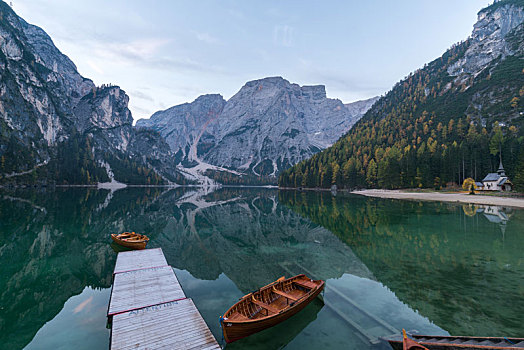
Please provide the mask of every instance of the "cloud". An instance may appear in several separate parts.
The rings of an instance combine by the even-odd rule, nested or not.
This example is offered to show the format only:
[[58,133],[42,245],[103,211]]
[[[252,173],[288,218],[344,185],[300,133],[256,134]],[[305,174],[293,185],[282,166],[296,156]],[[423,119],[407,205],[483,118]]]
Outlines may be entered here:
[[104,70],[97,64],[91,60],[89,59],[87,60],[86,61],[87,65],[96,72],[102,75],[105,74]]
[[175,50],[165,47],[171,43],[171,39],[155,38],[148,38],[123,43],[114,41],[91,41],[84,46],[91,52],[92,61],[103,62],[115,62],[121,65],[133,66],[133,67],[153,69],[166,71],[166,70],[178,72],[182,71],[213,72],[218,73],[223,70],[218,66],[207,64],[185,57],[178,55],[175,57],[165,55]]
[[276,45],[287,47],[291,47],[293,44],[294,28],[288,25],[275,25],[273,31],[273,40]]
[[257,47],[253,49],[253,52],[258,60],[270,61],[273,57],[268,51],[258,47]]
[[228,11],[227,11],[230,16],[237,20],[244,20],[246,17],[243,12],[237,9],[228,9]]
[[133,115],[135,115],[135,119],[137,118],[135,114],[136,111],[138,115],[139,114],[149,116],[153,113],[150,109],[143,108],[138,106],[131,106],[129,107],[132,112]]
[[200,41],[204,42],[208,44],[215,44],[213,45],[221,44],[221,41],[217,38],[206,32],[195,32],[196,38]]
[[131,96],[134,98],[136,98],[151,102],[155,102],[154,101],[153,97],[147,94],[137,90],[133,90],[129,92],[130,96]]
[[129,42],[120,44],[114,43],[116,49],[119,50],[125,54],[130,56],[143,57],[152,57],[158,54],[159,50],[171,42],[173,40],[166,38],[161,38],[149,37],[151,38],[133,40]]

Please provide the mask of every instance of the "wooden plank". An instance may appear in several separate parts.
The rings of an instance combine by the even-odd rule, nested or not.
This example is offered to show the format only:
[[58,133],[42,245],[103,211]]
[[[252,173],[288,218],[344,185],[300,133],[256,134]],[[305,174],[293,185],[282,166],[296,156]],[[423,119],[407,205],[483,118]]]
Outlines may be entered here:
[[221,349],[191,299],[177,301],[118,314],[113,317],[111,341],[111,349],[115,350],[136,349]]
[[161,267],[136,270],[119,273],[114,276],[113,287],[108,312],[108,316],[131,310],[168,302],[186,297],[174,273],[173,269],[169,266]]
[[271,312],[275,313],[279,313],[281,311],[273,307],[272,306],[257,300],[251,300],[251,302]]
[[273,287],[272,292],[280,295],[284,297],[293,301],[295,301],[299,300],[299,299],[289,294],[279,290]]
[[157,248],[155,249],[149,249],[139,250],[124,252],[120,252],[117,257],[117,260],[115,265],[114,274],[135,270],[142,269],[164,266],[168,265],[164,255],[161,248]]
[[309,281],[297,280],[292,281],[292,282],[300,286],[310,289],[314,289],[317,285],[314,283]]

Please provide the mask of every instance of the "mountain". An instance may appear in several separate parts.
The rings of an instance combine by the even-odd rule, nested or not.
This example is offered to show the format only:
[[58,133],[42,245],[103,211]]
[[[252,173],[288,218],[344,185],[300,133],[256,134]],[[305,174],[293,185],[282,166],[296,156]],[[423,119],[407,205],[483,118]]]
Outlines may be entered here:
[[40,28],[26,22],[15,14],[7,4],[0,0],[0,178],[3,183],[32,182],[42,181],[75,184],[95,183],[101,181],[116,180],[129,183],[165,183],[173,181],[185,181],[171,164],[173,156],[168,145],[159,134],[151,130],[136,130],[132,125],[133,120],[128,107],[129,96],[117,86],[107,85],[96,87],[92,81],[81,76],[72,61],[55,47],[50,37]]
[[399,82],[383,97],[378,100],[352,129],[331,147],[281,174],[278,184],[285,187],[329,187],[336,184],[338,188],[370,187],[392,188],[413,187],[440,187],[448,183],[462,184],[464,178],[471,177],[480,180],[489,172],[497,169],[501,158],[508,175],[524,185],[524,81],[524,0],[501,0],[480,11],[470,38],[453,46],[441,56]]
[[26,22],[15,14],[5,2],[0,2],[0,128],[0,181],[4,184],[31,183],[94,184],[98,182],[117,181],[134,184],[189,183],[197,182],[212,184],[217,180],[221,182],[242,183],[254,181],[272,183],[279,172],[329,146],[353,125],[374,100],[360,101],[354,104],[344,105],[341,101],[327,98],[324,86],[298,86],[278,77],[268,78],[249,82],[227,102],[219,95],[207,95],[199,97],[195,101],[157,112],[148,120],[140,120],[135,128],[128,106],[129,98],[123,90],[110,84],[97,87],[91,80],[81,76],[73,62],[56,48],[51,39],[42,29]]
[[201,168],[203,170],[224,171],[232,169],[234,173],[257,177],[274,176],[281,171],[331,145],[354,124],[373,103],[377,98],[345,105],[340,100],[327,98],[324,86],[298,86],[278,76],[248,82],[232,97],[226,102],[220,95],[202,95],[194,101],[157,112],[148,119],[138,120],[137,126],[148,127],[160,132],[166,139],[172,150],[177,155],[176,161],[189,168],[203,162],[214,167]]
[[364,100],[355,101],[355,102],[345,104],[345,107],[349,110],[350,114],[355,116],[359,116],[358,119],[364,115],[373,105],[373,104],[381,97],[377,96],[372,98]]
[[213,126],[209,125],[218,118],[226,103],[222,96],[217,94],[210,94],[201,96],[191,103],[186,103],[172,107],[166,110],[156,112],[148,119],[139,119],[136,124],[139,127],[151,128],[159,132],[165,138],[171,149],[176,155],[176,163],[183,161],[187,164],[194,164],[196,157],[195,147],[200,148],[200,154],[210,144],[214,143]]

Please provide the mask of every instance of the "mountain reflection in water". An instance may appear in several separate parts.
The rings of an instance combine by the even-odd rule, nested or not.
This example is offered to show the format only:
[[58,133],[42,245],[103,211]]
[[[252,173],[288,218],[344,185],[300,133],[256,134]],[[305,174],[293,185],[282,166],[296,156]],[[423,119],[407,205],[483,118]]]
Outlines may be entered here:
[[[436,334],[459,333],[486,335],[521,335],[522,295],[522,235],[515,228],[524,221],[521,210],[513,212],[504,224],[505,233],[495,236],[483,228],[494,224],[479,215],[469,216],[458,206],[430,203],[398,202],[351,196],[332,197],[329,193],[280,192],[276,190],[225,188],[212,192],[188,188],[130,188],[113,191],[75,188],[41,192],[26,190],[0,194],[0,330],[0,344],[7,349],[41,348],[48,344],[92,348],[108,343],[109,332],[98,325],[105,316],[105,309],[90,305],[106,305],[116,253],[111,246],[110,233],[130,230],[149,234],[149,248],[161,247],[173,267],[187,296],[193,299],[217,339],[221,339],[218,317],[241,296],[282,276],[301,273],[327,280],[324,302],[317,300],[300,314],[278,326],[233,344],[232,348],[257,349],[263,343],[269,348],[304,349],[313,348],[360,349],[369,347],[369,342],[403,327]],[[63,325],[75,325],[75,332],[55,332]]]

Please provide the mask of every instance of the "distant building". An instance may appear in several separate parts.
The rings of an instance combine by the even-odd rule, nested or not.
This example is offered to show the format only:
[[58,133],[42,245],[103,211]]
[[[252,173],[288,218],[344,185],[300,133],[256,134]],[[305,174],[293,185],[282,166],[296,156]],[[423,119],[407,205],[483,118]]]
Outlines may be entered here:
[[500,160],[499,168],[496,173],[491,173],[487,174],[485,178],[482,181],[482,186],[481,188],[477,185],[478,190],[495,191],[511,191],[513,186],[506,174],[502,164],[502,160]]

